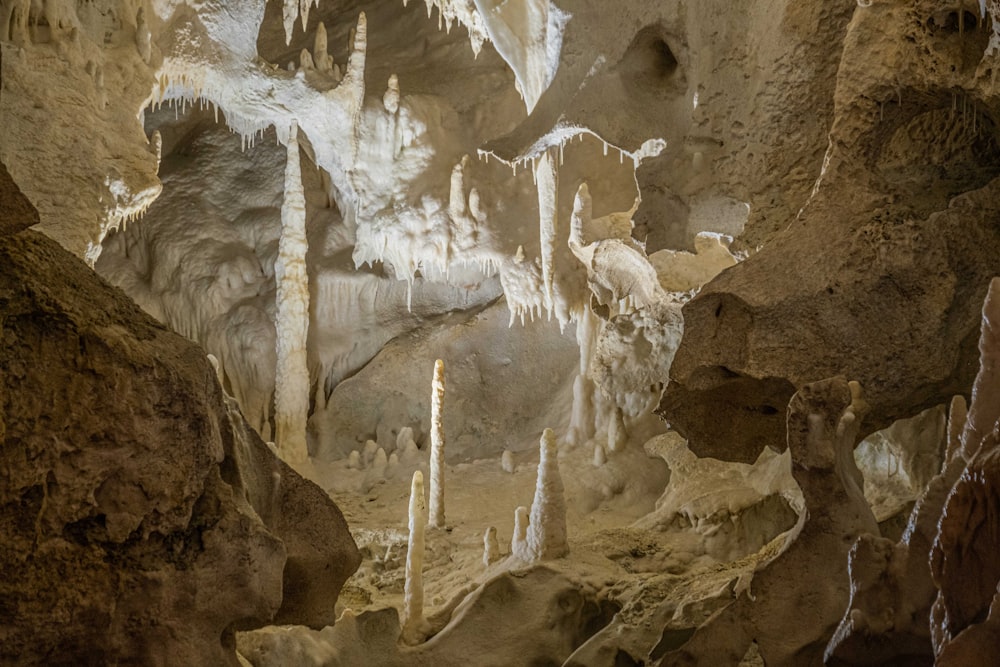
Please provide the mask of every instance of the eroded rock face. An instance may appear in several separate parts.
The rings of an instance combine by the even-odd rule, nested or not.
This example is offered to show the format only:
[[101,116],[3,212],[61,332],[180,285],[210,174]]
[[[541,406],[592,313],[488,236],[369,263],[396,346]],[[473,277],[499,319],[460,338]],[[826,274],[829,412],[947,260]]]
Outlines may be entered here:
[[[771,408],[804,384],[840,372],[864,385],[872,408],[861,430],[864,435],[968,390],[977,368],[975,345],[980,308],[990,278],[1000,272],[997,194],[1000,157],[996,119],[1000,104],[986,75],[993,59],[983,54],[990,25],[970,13],[966,30],[936,4],[879,2],[857,9],[847,32],[835,99],[836,107],[824,168],[811,199],[789,227],[754,256],[720,275],[684,308],[685,336],[677,352],[661,411],[687,437],[696,453],[747,461],[756,456],[758,445],[783,443],[782,420]],[[704,412],[726,404],[738,386],[747,408],[729,420],[703,420]],[[739,447],[729,444],[733,430],[755,435]],[[777,396],[772,389],[778,381],[787,383]]]
[[[275,616],[295,622],[331,623],[337,591],[360,559],[338,509],[322,493],[275,459],[227,405],[209,364],[196,346],[165,330],[50,239],[26,230],[0,242],[0,435],[0,528],[5,539],[0,554],[0,660],[28,664],[235,664],[235,656],[226,640],[234,628],[259,627]],[[318,592],[327,608],[322,614],[302,581],[326,579]]]
[[861,475],[851,456],[858,426],[866,407],[858,386],[839,377],[807,384],[794,395],[788,406],[787,429],[793,476],[801,488],[806,510],[789,536],[784,550],[757,572],[749,586],[752,595],[737,594],[737,599],[690,634],[664,644],[659,665],[738,665],[753,642],[768,666],[821,664],[826,640],[833,632],[850,594],[846,558],[849,545],[861,534],[878,535],[878,527],[861,490]]

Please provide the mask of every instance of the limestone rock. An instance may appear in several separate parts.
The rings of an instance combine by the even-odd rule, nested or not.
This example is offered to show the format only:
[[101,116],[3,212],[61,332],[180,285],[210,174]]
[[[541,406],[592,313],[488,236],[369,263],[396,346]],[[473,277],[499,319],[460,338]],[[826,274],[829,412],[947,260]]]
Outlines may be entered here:
[[17,232],[39,222],[38,213],[30,204],[16,184],[4,165],[0,162],[0,235],[5,235]]
[[[15,182],[4,164],[0,161],[0,235],[5,235],[19,231],[39,222],[38,212],[29,202]],[[2,52],[0,52],[0,65],[2,65]]]
[[[783,442],[781,414],[774,407],[796,387],[837,372],[856,378],[865,386],[872,410],[861,429],[866,434],[935,404],[944,403],[970,386],[977,367],[976,343],[980,309],[990,277],[1000,272],[1000,237],[995,224],[1000,215],[994,186],[966,194],[945,210],[922,217],[904,216],[896,211],[859,209],[844,193],[827,196],[811,210],[812,214],[748,260],[718,276],[684,307],[685,335],[677,351],[660,411],[688,439],[696,453],[747,462],[755,458],[761,445]],[[735,394],[741,397],[737,410],[725,413],[729,419],[703,420],[704,412],[727,408]],[[734,446],[735,433],[748,434]]]
[[863,532],[878,536],[878,527],[860,488],[860,474],[851,456],[858,425],[866,407],[856,384],[835,378],[806,385],[794,395],[788,409],[788,443],[793,463],[792,474],[802,490],[806,511],[802,514],[783,551],[755,573],[748,596],[739,596],[732,604],[714,615],[691,634],[680,636],[661,659],[660,665],[709,665],[738,664],[752,643],[756,644],[767,666],[820,664],[826,639],[833,631],[848,599],[849,583],[846,558],[848,547]]
[[[322,493],[275,460],[226,405],[212,369],[201,350],[163,328],[51,240],[27,230],[0,242],[0,435],[0,531],[5,537],[0,553],[0,662],[31,664],[151,663],[197,665],[236,664],[227,638],[235,628],[259,627],[279,612],[282,619],[329,623],[339,584],[354,570],[360,558],[338,510]],[[327,609],[317,614],[317,600],[299,586],[326,577],[319,590]]]
[[1000,521],[1000,454],[993,440],[990,450],[977,456],[964,471],[949,496],[939,523],[939,532],[931,553],[931,570],[939,592],[933,608],[931,620],[936,648],[939,654],[966,629],[979,623],[990,615],[1000,578],[1000,559],[997,555],[1000,545],[996,528]]
[[[1000,272],[1000,236],[997,232],[1000,147],[997,142],[996,100],[990,78],[976,71],[990,34],[989,23],[968,12],[947,10],[932,3],[873,2],[857,8],[845,35],[828,150],[812,195],[800,212],[758,253],[714,279],[684,310],[685,336],[677,352],[661,410],[698,453],[751,461],[761,445],[782,443],[781,417],[772,410],[778,401],[806,383],[841,372],[865,385],[871,410],[860,432],[869,433],[968,390],[977,367],[975,345],[979,311],[989,278]],[[701,420],[738,392],[745,397],[730,419]],[[742,447],[732,448],[727,441],[733,430],[751,434]],[[776,395],[774,383],[788,383]]]

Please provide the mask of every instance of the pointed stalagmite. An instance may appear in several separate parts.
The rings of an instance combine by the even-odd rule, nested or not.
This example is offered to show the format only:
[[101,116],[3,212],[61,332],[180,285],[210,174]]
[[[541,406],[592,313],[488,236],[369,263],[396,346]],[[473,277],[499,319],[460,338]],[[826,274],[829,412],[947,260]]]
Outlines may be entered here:
[[282,458],[289,462],[302,462],[308,459],[306,435],[310,390],[310,378],[307,363],[307,342],[309,318],[309,284],[305,259],[308,248],[305,227],[305,201],[300,170],[300,159],[297,138],[297,126],[294,122],[288,135],[284,198],[281,210],[281,232],[275,269],[277,311],[275,324],[277,361],[275,391],[275,439]]
[[529,523],[528,508],[522,506],[518,506],[515,511],[514,530],[511,541],[511,554],[526,561],[532,560],[527,545],[528,521]]
[[496,528],[491,525],[486,531],[484,535],[484,545],[483,562],[486,567],[497,561],[500,557],[499,546]]
[[442,410],[445,389],[444,378],[444,365],[442,360],[438,359],[435,363],[432,385],[431,440],[430,467],[430,492],[429,525],[436,527],[445,527],[444,483],[445,445]]
[[558,558],[568,554],[568,547],[566,537],[566,511],[563,486],[558,466],[558,449],[554,432],[547,428],[543,433],[540,443],[540,459],[537,473],[535,494],[531,509],[527,534],[527,548],[533,559],[538,560]]
[[423,612],[423,599],[422,566],[424,551],[425,514],[426,510],[424,496],[423,473],[417,469],[413,474],[409,504],[409,529],[408,548],[405,568],[404,605],[402,623],[402,636],[404,643],[415,644],[422,640]]
[[383,103],[384,107],[389,114],[396,114],[399,108],[400,92],[397,75],[393,74],[389,77],[386,91],[383,96]]
[[313,57],[316,67],[319,71],[332,71],[333,65],[333,60],[328,51],[328,39],[325,24],[321,21],[317,26],[314,41]]

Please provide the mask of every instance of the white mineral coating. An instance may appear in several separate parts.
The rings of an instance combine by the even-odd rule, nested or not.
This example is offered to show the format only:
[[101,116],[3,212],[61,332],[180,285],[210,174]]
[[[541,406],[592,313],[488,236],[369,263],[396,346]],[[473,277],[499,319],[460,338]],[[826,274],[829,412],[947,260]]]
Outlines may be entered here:
[[445,486],[444,480],[445,470],[445,440],[442,410],[445,392],[444,369],[444,362],[438,358],[435,363],[432,385],[431,423],[430,484],[429,525],[442,529],[445,525],[445,504],[444,500]]
[[275,439],[283,458],[290,462],[302,462],[308,459],[306,432],[309,413],[310,376],[307,361],[307,346],[309,319],[309,283],[306,262],[307,250],[305,198],[302,183],[297,135],[297,125],[293,123],[288,133],[284,199],[281,210],[282,229],[275,266],[277,312],[275,324],[277,365],[275,378]]

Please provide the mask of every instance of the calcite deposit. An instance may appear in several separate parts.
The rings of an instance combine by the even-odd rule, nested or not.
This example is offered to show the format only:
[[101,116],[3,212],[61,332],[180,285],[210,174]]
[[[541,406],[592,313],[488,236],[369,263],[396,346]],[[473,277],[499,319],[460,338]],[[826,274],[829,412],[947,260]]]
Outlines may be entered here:
[[998,307],[1000,134],[1000,4],[995,0],[666,0],[234,0],[0,0],[0,572],[0,664],[367,665],[987,665],[1000,648]]

